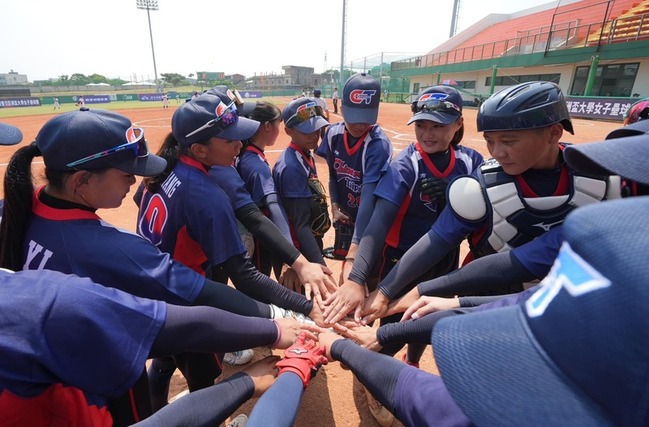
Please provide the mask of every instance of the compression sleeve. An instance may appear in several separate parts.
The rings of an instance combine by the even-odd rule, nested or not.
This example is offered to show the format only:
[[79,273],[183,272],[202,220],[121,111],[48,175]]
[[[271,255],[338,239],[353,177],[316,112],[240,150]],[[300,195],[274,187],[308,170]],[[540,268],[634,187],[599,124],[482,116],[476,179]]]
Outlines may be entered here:
[[340,340],[333,343],[331,349],[332,357],[348,366],[365,387],[405,425],[439,425],[472,426],[471,422],[462,412],[453,400],[440,377],[405,364],[392,357],[367,350],[355,344],[349,340]]
[[310,220],[311,212],[311,198],[286,198],[284,201],[287,214],[291,221],[300,247],[300,251],[309,261],[325,265],[322,254],[311,228]]
[[217,384],[191,393],[167,405],[144,420],[133,425],[137,427],[184,426],[210,427],[221,424],[241,405],[253,396],[254,390],[254,383],[249,375],[243,372],[237,372],[227,379]]
[[420,238],[403,256],[392,269],[388,275],[378,285],[379,290],[387,297],[391,300],[408,284],[423,274],[434,265],[436,264],[457,245],[449,243],[443,239],[432,229],[428,233]]
[[293,248],[292,238],[290,234],[290,229],[287,216],[283,206],[280,201],[277,193],[272,193],[264,197],[263,202],[269,211],[269,217],[271,220],[277,227],[285,238]]
[[245,227],[249,231],[264,245],[268,248],[272,248],[283,261],[288,265],[292,265],[301,253],[282,235],[282,233],[274,223],[262,213],[254,203],[250,203],[240,208],[235,211],[235,216]]
[[360,242],[349,278],[355,282],[361,284],[365,284],[372,268],[374,264],[379,257],[385,243],[385,239],[387,235],[392,223],[398,212],[399,207],[392,203],[382,198],[378,198],[374,212],[362,238]]
[[432,331],[437,322],[443,318],[467,313],[471,311],[471,307],[466,309],[456,309],[444,310],[430,313],[416,320],[409,320],[405,322],[401,322],[389,323],[381,326],[377,331],[377,338],[379,343],[382,347],[386,347],[399,344],[404,345],[408,343],[419,343],[427,345],[430,344],[430,339]]
[[292,291],[284,287],[267,276],[258,271],[244,254],[241,254],[230,257],[225,261],[224,266],[235,287],[247,295],[262,302],[269,303],[304,314],[308,316],[313,307],[313,302],[306,299],[304,295]]
[[501,252],[475,259],[461,268],[443,276],[421,283],[417,287],[420,295],[437,296],[474,295],[495,292],[500,292],[504,289],[509,289],[513,285],[518,285],[536,279],[536,276],[526,269],[516,257],[510,252]]
[[371,183],[364,183],[362,186],[360,198],[361,202],[359,208],[355,222],[354,233],[352,239],[352,243],[359,243],[372,217],[377,197],[374,195],[374,191],[377,185],[376,181]]
[[251,298],[240,291],[225,284],[212,281],[205,278],[205,282],[198,296],[194,302],[194,305],[210,306],[234,313],[247,316],[270,318],[270,309],[268,305]]
[[177,354],[184,352],[205,353],[222,353],[244,349],[270,345],[276,342],[278,337],[278,326],[273,320],[239,315],[215,308],[202,306],[196,307],[179,306],[167,304],[167,314],[164,326],[156,338],[151,348],[150,356],[154,357]]
[[246,424],[246,427],[276,427],[293,426],[304,391],[304,386],[300,377],[293,372],[288,371],[281,374],[269,389],[262,396],[255,405]]

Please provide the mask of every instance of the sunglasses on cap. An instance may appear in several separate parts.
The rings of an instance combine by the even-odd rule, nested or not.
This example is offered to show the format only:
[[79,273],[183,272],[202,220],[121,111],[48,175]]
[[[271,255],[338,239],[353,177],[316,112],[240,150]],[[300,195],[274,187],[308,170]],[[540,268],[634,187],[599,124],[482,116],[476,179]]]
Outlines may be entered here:
[[130,150],[133,151],[136,157],[144,157],[148,156],[149,152],[147,143],[144,137],[144,129],[131,127],[126,132],[125,137],[127,142],[123,144],[110,149],[101,151],[66,164],[66,167],[73,168],[81,164],[88,162],[119,152],[126,150]]
[[233,100],[230,104],[226,105],[222,102],[217,105],[215,112],[216,117],[210,120],[203,125],[191,132],[185,135],[186,139],[208,128],[216,126],[217,133],[225,129],[238,120],[238,113],[236,105],[236,101]]
[[290,127],[308,121],[310,118],[318,116],[323,116],[323,112],[322,107],[318,106],[315,102],[309,102],[298,107],[294,115],[293,115],[286,121],[285,126]]
[[433,112],[448,113],[460,116],[462,110],[455,104],[451,102],[443,100],[432,98],[427,98],[427,99],[418,101],[411,105],[411,110],[414,114],[421,112]]

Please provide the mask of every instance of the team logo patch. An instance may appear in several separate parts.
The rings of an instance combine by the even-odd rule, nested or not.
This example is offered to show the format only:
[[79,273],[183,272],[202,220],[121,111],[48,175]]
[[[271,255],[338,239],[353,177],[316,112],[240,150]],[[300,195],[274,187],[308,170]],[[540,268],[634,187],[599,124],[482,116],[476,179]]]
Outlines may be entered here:
[[564,242],[558,256],[553,265],[551,270],[541,283],[541,288],[528,299],[525,304],[527,312],[530,317],[537,317],[543,314],[551,302],[559,293],[563,287],[571,296],[576,297],[597,290],[609,287],[612,283],[576,253],[572,249],[568,243]]
[[424,102],[430,100],[444,100],[448,98],[448,94],[442,93],[428,93],[421,95],[418,99],[418,103],[420,102]]
[[216,106],[215,113],[217,117],[221,117],[228,107],[225,103],[221,102]]
[[376,94],[377,90],[367,90],[357,89],[350,92],[349,99],[351,103],[357,104],[361,104],[365,103],[367,105],[371,105],[372,99]]

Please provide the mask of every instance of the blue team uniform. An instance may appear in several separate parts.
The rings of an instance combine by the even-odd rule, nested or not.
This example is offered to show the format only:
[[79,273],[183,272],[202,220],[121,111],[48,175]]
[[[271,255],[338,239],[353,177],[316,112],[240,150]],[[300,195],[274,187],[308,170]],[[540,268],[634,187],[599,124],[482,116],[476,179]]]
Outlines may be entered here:
[[231,204],[227,195],[200,163],[186,156],[181,156],[175,168],[154,194],[145,190],[138,215],[137,229],[140,234],[163,251],[172,254],[173,258],[204,275],[209,267],[221,264],[231,257],[245,252]]
[[247,189],[244,182],[236,169],[232,166],[219,166],[217,165],[210,168],[208,173],[227,195],[234,211],[249,204],[254,203],[250,193]]
[[330,190],[332,202],[339,203],[341,209],[352,221],[356,221],[360,204],[361,189],[363,184],[377,183],[386,169],[392,157],[393,149],[389,139],[378,125],[372,126],[365,136],[361,137],[353,147],[349,147],[348,136],[344,122],[332,125],[328,128],[324,139],[317,149],[316,154],[324,158],[329,166],[330,174]]
[[[14,274],[0,271],[0,333],[4,338],[0,346],[0,410],[2,425],[51,425],[112,426],[114,421],[107,409],[107,400],[123,395],[139,378],[153,342],[164,324],[167,308],[163,302],[143,299],[93,283],[90,279],[50,272],[46,276],[38,272],[25,271]],[[128,331],[114,329],[114,324],[129,324]],[[29,308],[20,303],[24,298],[30,301]],[[33,297],[34,293],[39,296],[37,302]]]

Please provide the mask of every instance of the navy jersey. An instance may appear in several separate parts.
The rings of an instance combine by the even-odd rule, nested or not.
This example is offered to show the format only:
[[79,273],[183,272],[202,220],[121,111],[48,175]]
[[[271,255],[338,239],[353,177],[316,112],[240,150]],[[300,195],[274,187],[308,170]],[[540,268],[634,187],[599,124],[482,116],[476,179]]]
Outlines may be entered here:
[[246,252],[240,236],[231,203],[227,195],[209,174],[202,164],[186,156],[182,156],[170,174],[154,194],[145,190],[138,215],[137,229],[140,234],[164,252],[172,254],[173,258],[204,275],[209,267],[221,264],[231,257]]
[[[372,126],[366,135],[360,139],[354,146],[350,148],[347,140],[348,134],[345,128],[344,121],[333,125],[328,129],[324,140],[319,146],[315,153],[325,159],[330,169],[335,171],[335,176],[330,176],[330,182],[335,181],[339,200],[332,200],[332,202],[339,203],[341,210],[353,220],[356,220],[360,204],[361,186],[365,183],[377,183],[385,171],[392,157],[393,149],[390,141],[378,125]],[[333,197],[335,192],[331,191]]]
[[232,205],[233,210],[236,210],[253,202],[251,195],[246,188],[245,184],[238,172],[233,166],[214,166],[210,168],[208,173],[227,195]]
[[[164,324],[167,308],[162,302],[137,298],[129,294],[96,284],[89,280],[56,272],[25,271],[14,273],[0,271],[0,336],[4,337],[0,345],[0,424],[30,426],[45,425],[112,426],[112,418],[106,408],[107,400],[121,396],[134,384],[141,374],[153,342]],[[130,326],[122,329],[123,323]]]
[[45,205],[36,196],[33,206],[33,214],[26,229],[23,258],[25,261],[23,269],[47,269],[89,278],[97,283],[116,288],[138,296],[161,300],[180,305],[188,305],[194,301],[202,289],[205,278],[171,259],[170,255],[162,252],[136,234],[116,228],[107,223],[94,213],[83,209],[58,209]]
[[292,143],[281,153],[272,170],[272,175],[279,194],[282,199],[291,198],[312,198],[312,193],[308,184],[309,179],[317,178],[317,172],[316,165],[311,153],[305,153]]
[[245,184],[247,190],[258,207],[263,208],[263,199],[268,195],[277,193],[269,164],[262,150],[252,145],[248,145],[238,158],[236,167]]
[[400,152],[390,164],[385,175],[379,182],[374,192],[375,195],[389,201],[400,208],[386,238],[386,243],[390,246],[405,252],[422,236],[427,233],[437,218],[443,207],[439,202],[422,193],[420,183],[422,179],[431,177],[442,178],[449,180],[459,176],[473,173],[483,161],[482,155],[475,150],[460,145],[450,150],[450,161],[446,170],[441,171],[436,168],[427,153],[422,150],[418,142],[410,145],[404,150]]

